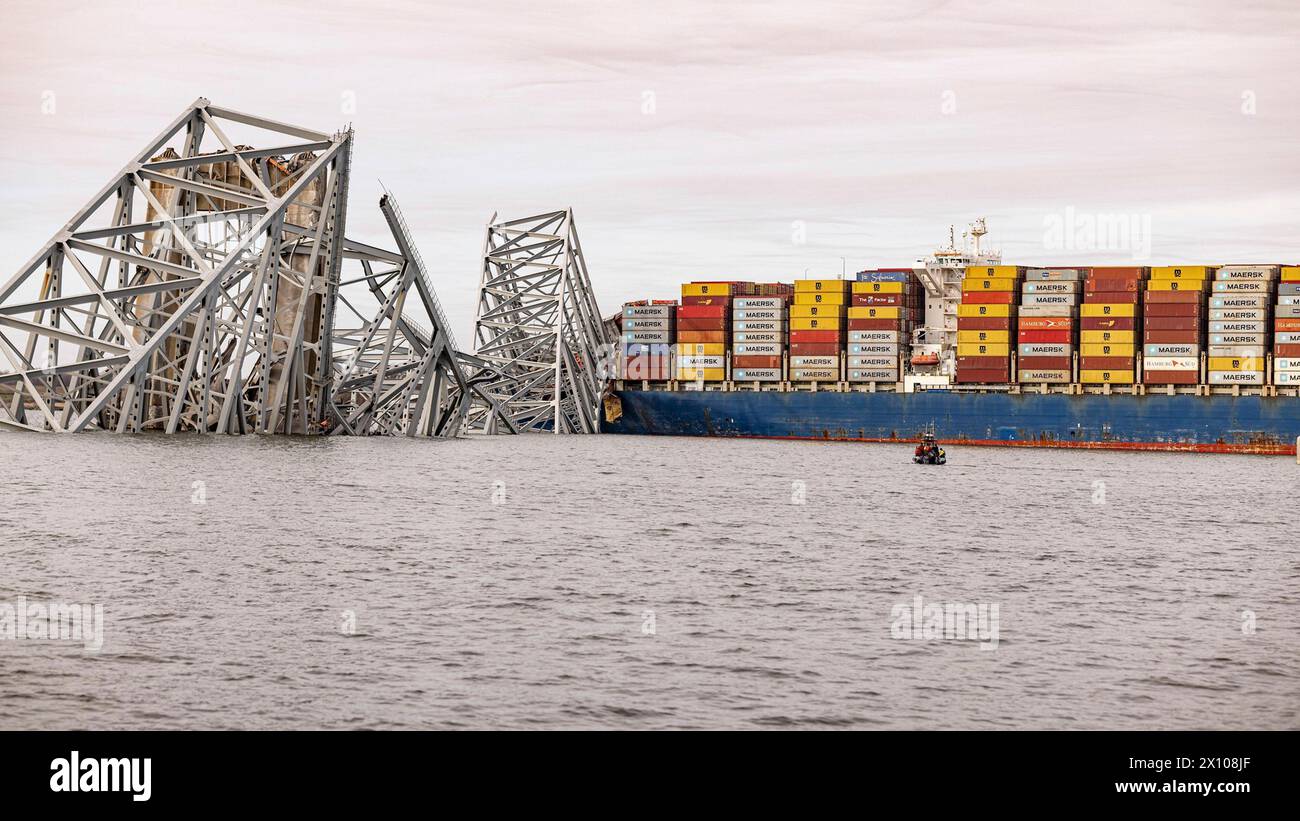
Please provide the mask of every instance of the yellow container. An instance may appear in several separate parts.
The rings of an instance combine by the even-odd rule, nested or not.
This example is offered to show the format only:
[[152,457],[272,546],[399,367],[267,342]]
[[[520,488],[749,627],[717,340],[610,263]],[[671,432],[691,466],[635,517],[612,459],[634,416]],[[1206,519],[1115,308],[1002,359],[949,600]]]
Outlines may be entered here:
[[1136,347],[1135,343],[1080,343],[1080,357],[1131,357],[1135,356]]
[[1137,305],[1129,303],[1086,303],[1079,306],[1081,317],[1135,317]]
[[845,280],[833,279],[828,280],[822,279],[806,279],[794,281],[794,290],[796,294],[806,292],[824,292],[841,293],[846,292],[849,282]]
[[958,304],[958,317],[974,317],[1005,318],[1011,316],[1011,305],[985,304]]
[[872,282],[856,281],[851,283],[851,292],[855,294],[900,294],[904,293],[905,282]]
[[1011,331],[987,330],[966,330],[957,332],[957,340],[959,344],[968,343],[1009,343],[1011,339]]
[[794,294],[794,305],[846,305],[849,300],[848,295],[843,292],[824,292],[807,291]]
[[1171,291],[1186,290],[1191,291],[1204,290],[1207,280],[1189,279],[1165,279],[1159,280],[1153,279],[1146,282],[1146,291]]
[[679,356],[700,355],[724,355],[726,351],[726,345],[723,343],[676,343],[676,352]]
[[1281,268],[1281,281],[1286,282],[1300,282],[1300,266],[1287,266]]
[[725,380],[725,368],[711,368],[683,369],[679,368],[677,371],[677,380],[682,381],[695,381],[701,379],[705,381],[721,381]]
[[962,282],[962,291],[1017,291],[1017,280],[1013,278],[965,278]]
[[1134,384],[1134,370],[1114,370],[1110,371],[1096,370],[1081,370],[1080,375],[1080,382],[1087,384]]
[[894,306],[884,306],[880,307],[870,306],[857,306],[848,308],[847,316],[851,319],[901,319],[903,308]]
[[684,283],[681,287],[681,296],[729,296],[732,292],[732,285],[728,283]]
[[1103,330],[1085,330],[1080,332],[1080,344],[1121,343],[1136,344],[1136,331],[1128,330],[1117,330],[1113,331]]
[[844,319],[838,317],[790,318],[790,330],[839,330],[843,328]]
[[997,265],[999,266],[968,266],[964,273],[964,278],[1016,278],[1021,274],[1022,268],[1018,266]]
[[1261,358],[1210,357],[1208,361],[1208,369],[1212,371],[1265,371],[1265,361]]
[[1212,278],[1219,266],[1161,266],[1151,268],[1150,279],[1155,280],[1172,280],[1176,279],[1191,280],[1206,280]]
[[968,343],[964,344],[959,342],[957,346],[957,357],[974,356],[995,356],[1010,357],[1010,345],[1006,343]]
[[845,308],[841,305],[792,305],[789,310],[790,319],[800,318],[823,317],[831,318],[844,316]]

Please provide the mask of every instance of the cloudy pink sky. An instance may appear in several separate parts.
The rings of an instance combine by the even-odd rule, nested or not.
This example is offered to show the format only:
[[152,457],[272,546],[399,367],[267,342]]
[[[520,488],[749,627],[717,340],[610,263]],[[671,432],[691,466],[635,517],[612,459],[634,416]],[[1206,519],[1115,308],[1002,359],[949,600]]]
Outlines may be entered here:
[[[376,202],[381,179],[401,201],[461,339],[470,339],[483,226],[494,210],[510,216],[573,206],[601,305],[608,313],[628,298],[675,296],[679,281],[694,278],[785,279],[876,265],[908,265],[946,235],[947,225],[986,215],[992,243],[1016,264],[1126,261],[1129,249],[1062,251],[1044,248],[1045,219],[1066,213],[1139,215],[1152,220],[1151,263],[1300,261],[1300,6],[1293,2],[817,2],[367,2],[6,2],[0,18],[0,278],[6,278],[141,146],[195,98],[329,132],[351,122],[356,130],[348,235],[388,245]],[[792,241],[799,222],[806,226],[806,243]],[[41,112],[52,93],[55,113]]]

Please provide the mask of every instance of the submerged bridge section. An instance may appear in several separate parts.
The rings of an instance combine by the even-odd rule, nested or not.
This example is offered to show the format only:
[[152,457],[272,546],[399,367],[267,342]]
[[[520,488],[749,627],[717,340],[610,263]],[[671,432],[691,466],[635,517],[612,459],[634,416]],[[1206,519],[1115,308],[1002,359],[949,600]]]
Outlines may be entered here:
[[85,430],[356,435],[456,436],[462,433],[598,432],[598,410],[613,334],[600,320],[570,210],[490,225],[481,279],[477,353],[459,351],[407,224],[391,194],[380,201],[395,251],[345,239],[352,132],[326,134],[217,107],[201,97],[128,161],[0,290],[0,426],[33,431],[74,432]]

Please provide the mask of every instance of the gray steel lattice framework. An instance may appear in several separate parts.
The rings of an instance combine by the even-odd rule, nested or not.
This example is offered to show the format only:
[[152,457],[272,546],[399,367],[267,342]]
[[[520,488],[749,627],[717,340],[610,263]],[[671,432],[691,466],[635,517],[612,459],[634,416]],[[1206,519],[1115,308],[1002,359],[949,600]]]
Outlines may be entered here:
[[571,208],[514,220],[489,222],[486,233],[476,327],[476,356],[486,364],[481,372],[485,392],[499,403],[501,414],[471,411],[469,428],[489,433],[498,432],[500,419],[508,419],[519,431],[550,431],[556,433],[598,433],[604,380],[602,371],[612,359],[613,339],[602,320],[591,287]]
[[[86,429],[314,433],[326,409],[333,378],[330,344],[345,222],[351,131],[329,135],[216,107],[201,97],[157,136],[0,289],[0,424],[26,429],[74,432]],[[270,147],[237,146],[226,134],[232,123],[272,134]]]
[[[332,346],[335,354],[335,381],[331,400],[332,434],[433,436],[452,437],[462,432],[470,407],[477,407],[482,415],[496,416],[495,401],[482,393],[482,364],[457,352],[454,336],[438,301],[431,280],[395,199],[388,193],[379,202],[398,250],[393,252],[344,240],[345,271],[340,286]],[[506,432],[516,432],[508,420],[499,420]],[[350,286],[365,286],[361,294],[350,294]],[[354,276],[349,269],[360,268]]]

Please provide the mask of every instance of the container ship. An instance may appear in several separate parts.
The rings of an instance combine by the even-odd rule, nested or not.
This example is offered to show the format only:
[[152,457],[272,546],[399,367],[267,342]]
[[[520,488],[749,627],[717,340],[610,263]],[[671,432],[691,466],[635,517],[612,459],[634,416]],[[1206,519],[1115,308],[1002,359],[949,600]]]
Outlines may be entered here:
[[726,280],[685,282],[679,299],[630,301],[620,311],[618,372],[606,396],[605,433],[913,443],[930,430],[945,444],[1295,455],[1300,437],[1300,266],[1280,264],[1055,267],[1005,266],[1000,253],[980,248],[987,229],[981,218],[963,235],[960,248],[951,229],[947,245],[909,267],[870,269],[845,278],[766,283]]

